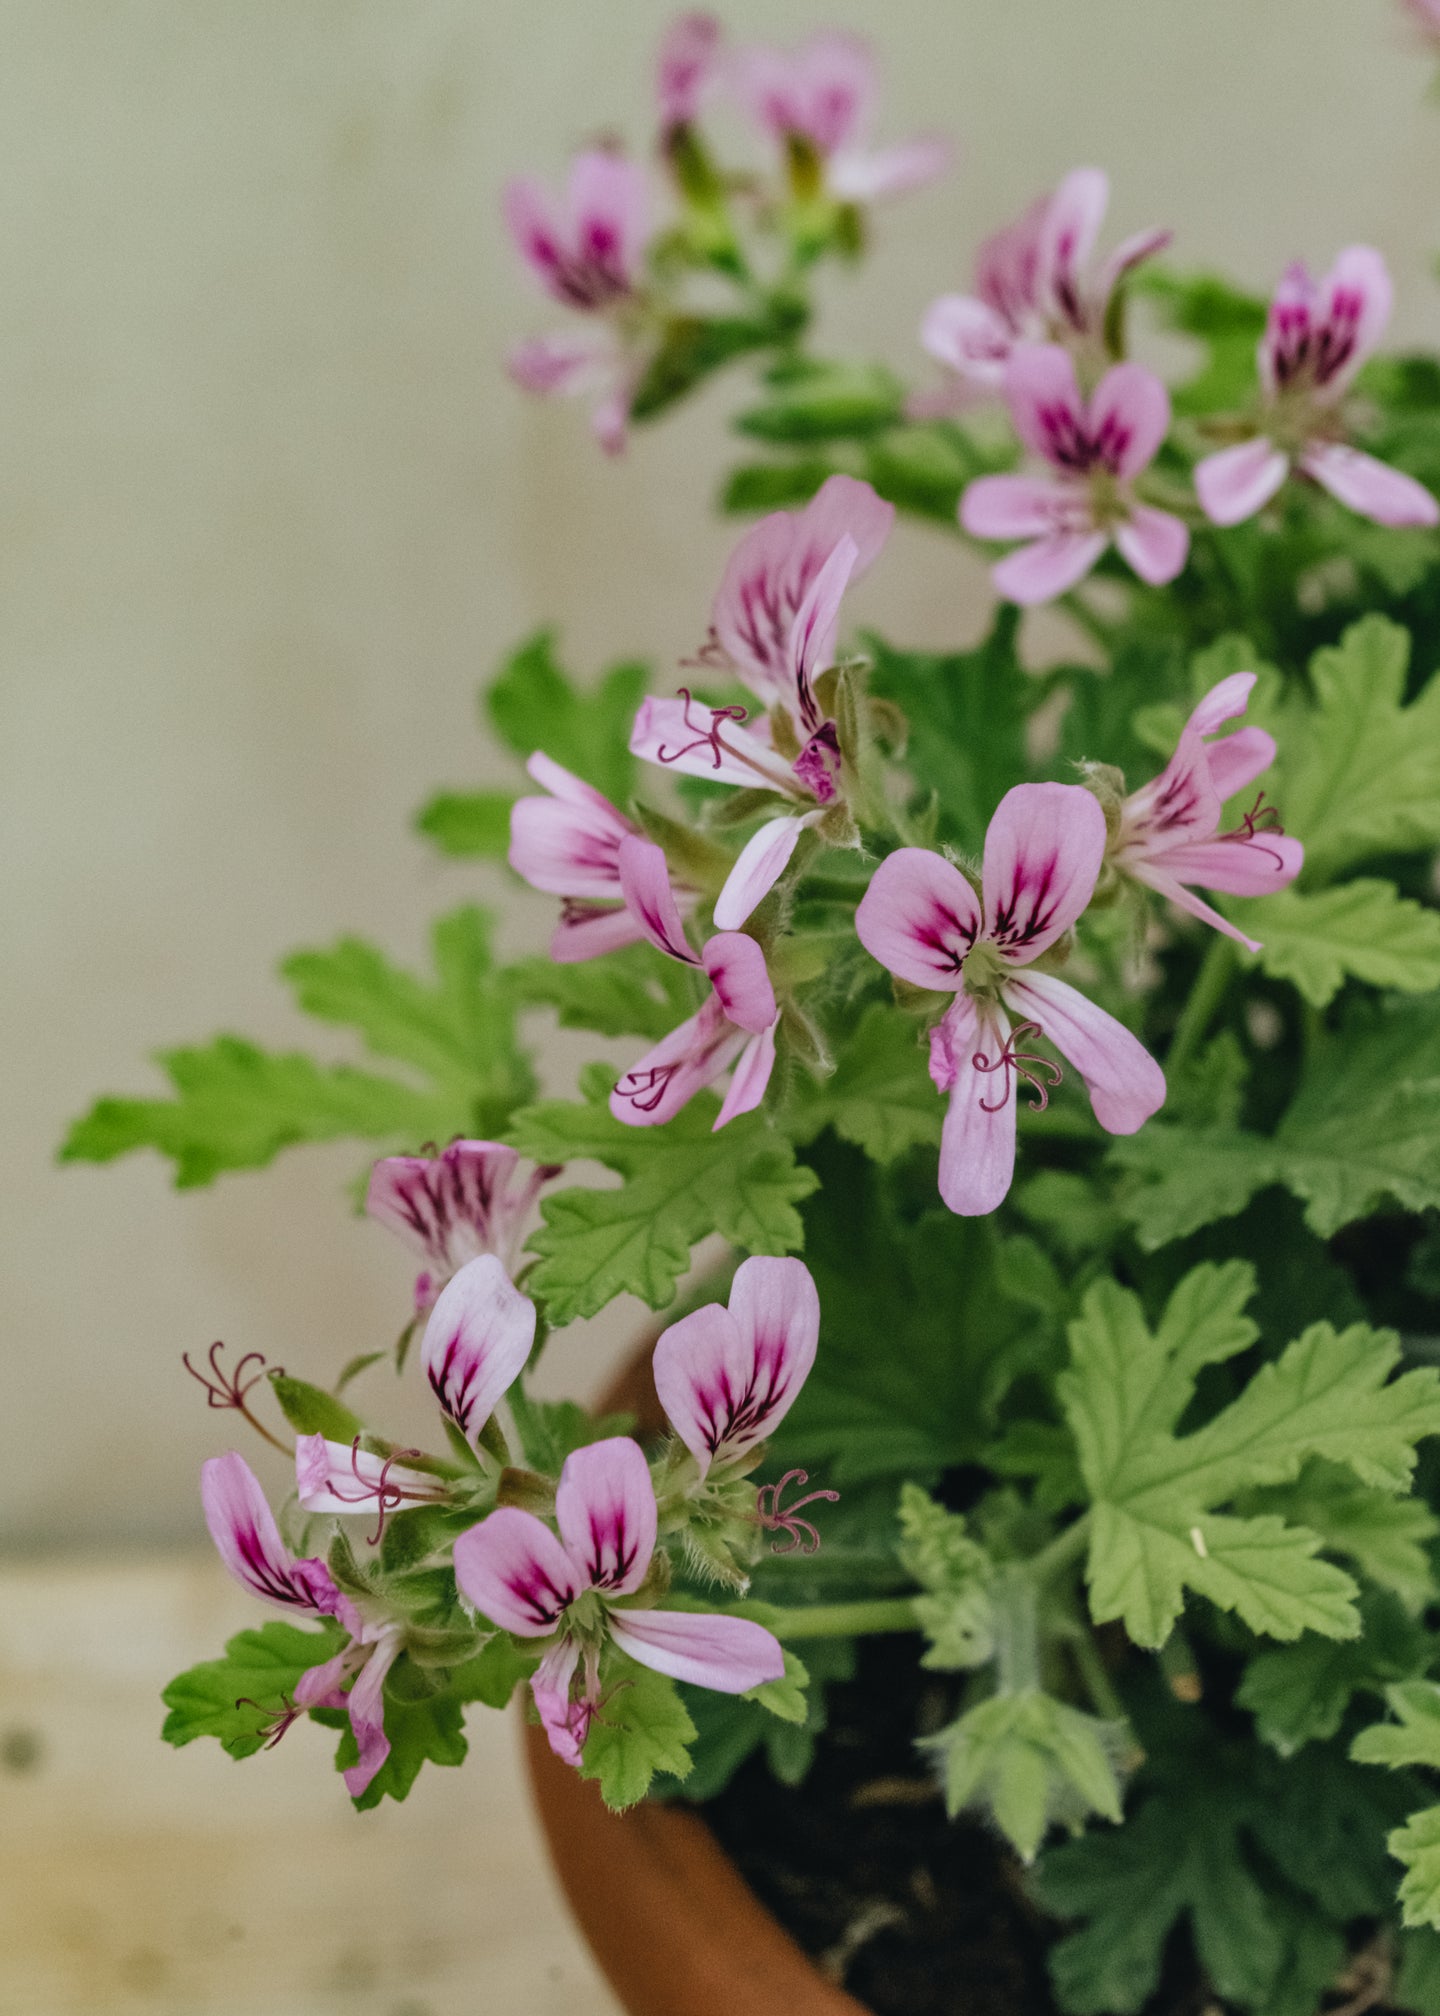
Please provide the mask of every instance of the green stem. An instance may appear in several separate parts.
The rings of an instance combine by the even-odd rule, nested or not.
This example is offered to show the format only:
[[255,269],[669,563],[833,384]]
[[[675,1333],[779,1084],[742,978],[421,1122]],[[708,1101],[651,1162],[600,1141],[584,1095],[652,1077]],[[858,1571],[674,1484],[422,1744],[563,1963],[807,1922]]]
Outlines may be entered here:
[[769,1622],[777,1637],[786,1642],[810,1638],[845,1637],[917,1630],[918,1626],[913,1599],[908,1598],[876,1599],[784,1610],[772,1615]]
[[1096,1712],[1108,1721],[1125,1721],[1125,1711],[1090,1631],[1082,1626],[1072,1645],[1076,1665]]
[[1091,1514],[1087,1513],[1076,1520],[1045,1547],[1026,1561],[1025,1566],[1031,1577],[1038,1583],[1044,1583],[1072,1565],[1082,1556],[1088,1543]]
[[1235,964],[1235,944],[1227,937],[1217,934],[1212,939],[1178,1023],[1165,1060],[1166,1075],[1171,1079],[1188,1063],[1206,1032],[1229,986]]

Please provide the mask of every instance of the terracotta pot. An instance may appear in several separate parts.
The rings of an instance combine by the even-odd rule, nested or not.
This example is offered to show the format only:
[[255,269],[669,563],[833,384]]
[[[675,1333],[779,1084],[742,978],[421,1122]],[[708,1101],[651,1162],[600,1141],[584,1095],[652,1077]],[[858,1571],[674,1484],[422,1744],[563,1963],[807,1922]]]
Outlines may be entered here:
[[[861,2005],[827,1980],[755,1896],[698,1815],[677,1806],[644,1803],[620,1815],[606,1810],[595,1786],[555,1759],[540,1728],[527,1726],[524,1733],[530,1782],[550,1855],[574,1915],[605,1975],[630,2016],[867,2016]],[[633,1411],[643,1429],[661,1424],[646,1347],[601,1397],[601,1411]]]

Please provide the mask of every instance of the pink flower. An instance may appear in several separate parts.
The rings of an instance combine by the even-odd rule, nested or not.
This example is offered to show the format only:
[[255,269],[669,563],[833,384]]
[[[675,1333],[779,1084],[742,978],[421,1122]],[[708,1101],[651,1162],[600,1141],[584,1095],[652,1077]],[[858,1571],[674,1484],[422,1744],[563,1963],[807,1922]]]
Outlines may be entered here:
[[842,201],[865,203],[914,189],[944,173],[951,155],[946,141],[921,137],[878,151],[863,145],[870,123],[875,97],[875,63],[868,45],[859,38],[831,32],[819,34],[792,51],[756,43],[737,50],[731,64],[732,87],[744,112],[761,131],[780,143],[800,141],[825,163],[829,193]]
[[735,1272],[727,1308],[710,1303],[665,1329],[655,1348],[653,1366],[657,1394],[671,1425],[698,1465],[700,1476],[748,1454],[768,1437],[791,1407],[815,1361],[821,1313],[810,1271],[797,1259],[756,1257],[745,1260]]
[[462,1267],[438,1298],[426,1328],[421,1349],[421,1365],[443,1413],[474,1448],[497,1403],[518,1377],[532,1350],[536,1326],[535,1305],[514,1287],[499,1259],[488,1253]]
[[1289,267],[1276,290],[1258,357],[1263,405],[1262,433],[1203,459],[1193,473],[1201,505],[1214,523],[1229,526],[1254,516],[1277,492],[1293,468],[1320,485],[1351,510],[1387,526],[1430,526],[1440,522],[1440,505],[1420,483],[1348,444],[1341,403],[1360,367],[1377,346],[1390,315],[1393,290],[1383,258],[1373,247],[1352,246],[1341,253],[1324,281],[1314,282],[1302,262]]
[[1114,867],[1257,953],[1262,947],[1190,891],[1190,884],[1241,896],[1269,894],[1292,883],[1304,863],[1303,845],[1284,833],[1272,808],[1263,805],[1263,791],[1236,830],[1219,833],[1223,805],[1270,766],[1276,754],[1274,739],[1259,727],[1246,727],[1218,741],[1212,740],[1225,722],[1244,712],[1256,676],[1251,673],[1237,673],[1218,683],[1192,711],[1169,763],[1158,777],[1125,799],[1112,856]]
[[[773,513],[750,530],[732,553],[716,595],[704,659],[732,671],[762,701],[767,713],[748,729],[743,708],[706,708],[682,688],[679,700],[647,699],[637,717],[630,744],[633,753],[659,765],[744,788],[766,788],[809,809],[776,817],[761,827],[744,848],[715,905],[715,923],[724,931],[741,926],[787,866],[802,832],[839,795],[839,733],[817,704],[814,681],[834,660],[840,603],[846,586],[871,566],[887,540],[896,513],[868,484],[844,475],[831,476],[802,511]],[[768,716],[775,707],[787,713],[800,754],[791,760],[776,749]]]
[[509,864],[531,887],[565,898],[561,919],[551,940],[550,955],[559,963],[574,963],[641,941],[645,934],[625,906],[617,856],[621,842],[640,830],[598,791],[538,750],[527,761],[528,772],[551,795],[518,799],[512,811]]
[[613,322],[636,298],[649,224],[649,200],[643,170],[621,157],[597,148],[576,156],[563,199],[556,200],[533,178],[517,178],[507,186],[504,199],[505,219],[521,255],[551,298],[588,316],[609,318],[601,328],[543,336],[518,346],[509,359],[512,376],[526,389],[543,394],[595,394],[592,426],[603,447],[613,453],[623,448],[637,367]]
[[983,243],[976,262],[974,295],[946,294],[932,304],[921,325],[921,341],[928,352],[957,375],[954,388],[936,395],[922,394],[915,404],[916,418],[952,410],[979,392],[1001,392],[1010,355],[1017,343],[1055,341],[1070,343],[1102,338],[1111,296],[1128,271],[1169,244],[1171,233],[1154,228],[1129,237],[1103,263],[1092,281],[1085,271],[1108,204],[1109,180],[1101,169],[1083,168],[1072,171],[1052,194],[1038,200],[1020,218]]
[[[336,1617],[351,1638],[333,1659],[305,1671],[279,1718],[278,1735],[298,1713],[318,1705],[347,1707],[360,1758],[343,1773],[352,1797],[360,1797],[384,1762],[391,1748],[384,1731],[382,1688],[384,1676],[403,1645],[398,1626],[367,1621],[337,1585],[319,1558],[296,1560],[284,1545],[260,1485],[242,1457],[233,1451],[203,1464],[201,1490],[207,1525],[224,1564],[242,1585],[276,1607]],[[348,1695],[340,1691],[342,1681],[358,1675]]]
[[675,20],[662,38],[657,61],[657,92],[663,133],[693,124],[720,79],[722,28],[716,17],[702,13],[690,13]]
[[701,1010],[674,1030],[619,1079],[609,1101],[614,1117],[630,1125],[660,1125],[672,1118],[695,1095],[734,1068],[714,1129],[760,1104],[773,1070],[779,1013],[762,950],[755,940],[737,931],[715,932],[697,956],[688,944],[661,848],[645,839],[630,838],[620,848],[620,869],[628,903],[651,943],[672,958],[705,971],[713,989]]
[[600,1662],[607,1641],[652,1670],[723,1693],[740,1694],[783,1675],[784,1655],[773,1634],[746,1618],[649,1609],[637,1601],[654,1556],[657,1527],[656,1497],[642,1450],[631,1438],[617,1437],[584,1446],[567,1457],[556,1489],[555,1516],[559,1537],[536,1514],[504,1506],[461,1536],[454,1546],[455,1573],[462,1592],[494,1625],[523,1639],[551,1639],[530,1686],[553,1750],[565,1761],[578,1767],[592,1718],[601,1701]]
[[436,1156],[396,1156],[379,1159],[372,1169],[365,1204],[367,1214],[399,1235],[430,1264],[415,1279],[416,1315],[425,1315],[457,1270],[479,1255],[491,1252],[512,1265],[527,1218],[544,1183],[560,1172],[557,1165],[537,1166],[522,1180],[518,1154],[506,1145],[484,1141],[456,1140]]
[[1027,1079],[1043,1104],[1060,1076],[1059,1065],[1019,1046],[1022,1038],[1044,1036],[1070,1060],[1087,1084],[1096,1119],[1111,1133],[1134,1133],[1166,1097],[1163,1073],[1132,1034],[1064,981],[1026,969],[1074,924],[1090,900],[1106,847],[1106,824],[1099,802],[1081,787],[1047,783],[1017,785],[1002,799],[985,838],[981,900],[957,866],[929,850],[903,848],[882,861],[856,913],[857,934],[876,960],[913,986],[954,992],[954,1003],[930,1033],[932,1079],[951,1096],[940,1150],[939,1185],[943,1202],[960,1215],[980,1215],[995,1209],[1011,1187],[1017,1113],[1011,1074]]
[[1018,604],[1041,603],[1067,591],[1088,573],[1112,541],[1135,572],[1152,586],[1167,583],[1183,569],[1189,546],[1189,531],[1179,518],[1136,500],[1132,480],[1152,462],[1169,428],[1170,404],[1164,387],[1152,373],[1135,363],[1116,364],[1105,374],[1088,401],[1082,400],[1071,355],[1057,345],[1016,345],[1006,370],[1005,386],[1014,425],[1023,443],[1048,462],[1056,474],[1047,478],[1007,475],[981,477],[966,488],[958,512],[965,531],[987,539],[1021,538],[1029,541],[997,564],[991,575],[998,592]]

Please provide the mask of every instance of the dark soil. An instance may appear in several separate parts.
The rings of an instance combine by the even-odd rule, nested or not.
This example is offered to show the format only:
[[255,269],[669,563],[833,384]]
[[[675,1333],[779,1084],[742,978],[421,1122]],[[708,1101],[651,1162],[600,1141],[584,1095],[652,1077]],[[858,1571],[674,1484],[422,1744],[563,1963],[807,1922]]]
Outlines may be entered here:
[[[898,1637],[860,1641],[857,1678],[828,1688],[829,1723],[804,1784],[794,1789],[777,1782],[758,1753],[743,1764],[724,1792],[704,1807],[706,1820],[759,1897],[824,1971],[877,2016],[1059,2016],[1046,1977],[1046,1950],[1059,1929],[1027,1898],[1022,1867],[995,1833],[976,1823],[948,1819],[936,1782],[915,1749],[915,1735],[939,1728],[955,1714],[954,1689],[944,1678],[919,1668],[917,1643]],[[1221,2016],[1220,2006],[1206,1988],[1181,1938],[1146,2016]]]

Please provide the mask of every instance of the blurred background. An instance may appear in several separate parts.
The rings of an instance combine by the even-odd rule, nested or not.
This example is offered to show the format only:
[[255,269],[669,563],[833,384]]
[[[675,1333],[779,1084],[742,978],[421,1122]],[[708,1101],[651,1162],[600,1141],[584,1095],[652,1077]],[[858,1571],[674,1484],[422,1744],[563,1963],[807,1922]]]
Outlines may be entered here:
[[[158,1685],[243,1620],[211,1561],[157,1583],[147,1551],[203,1542],[194,1478],[217,1433],[178,1356],[219,1336],[319,1378],[394,1335],[409,1303],[408,1257],[345,1207],[354,1149],[293,1151],[273,1169],[177,1197],[158,1158],[59,1170],[52,1153],[69,1120],[99,1092],[158,1092],[147,1052],[229,1029],[273,1045],[312,1044],[272,972],[279,954],[354,930],[415,962],[431,915],[470,897],[505,904],[504,949],[542,945],[551,905],[514,892],[500,870],[443,863],[408,827],[433,789],[509,781],[513,769],[480,733],[474,690],[508,647],[547,621],[581,672],[628,654],[668,664],[697,645],[733,528],[707,516],[740,383],[723,379],[607,464],[576,406],[526,398],[501,373],[507,345],[558,320],[520,272],[498,223],[499,186],[519,166],[558,176],[571,147],[605,129],[646,136],[662,0],[208,0],[7,0],[0,84],[0,627],[3,631],[4,1160],[5,1347],[0,1356],[1,1673],[24,1708],[0,1717],[0,1807],[20,1830],[123,1797],[116,1746],[94,1738],[51,1792],[24,1743],[71,1684],[132,1689],[147,1743]],[[1440,109],[1427,97],[1434,66],[1390,0],[888,0],[881,27],[863,0],[737,0],[723,11],[732,35],[794,40],[829,24],[873,34],[885,68],[881,140],[941,128],[961,143],[947,180],[878,214],[869,266],[826,281],[829,351],[880,355],[928,383],[914,328],[933,295],[967,283],[976,242],[1076,164],[1105,165],[1114,185],[1107,241],[1154,222],[1174,225],[1178,265],[1223,267],[1261,291],[1296,254],[1322,264],[1356,238],[1381,246],[1397,281],[1394,341],[1436,339]],[[937,533],[903,526],[852,612],[910,645],[960,645],[985,621],[982,573]],[[147,1949],[115,1947],[91,1981],[80,1932],[0,2009],[231,2008]],[[361,1886],[408,1813],[352,1824],[318,1754],[270,1771],[269,1823],[325,1805],[335,1887]],[[421,2016],[474,2002],[406,1997],[395,1953],[283,1996],[231,1969],[235,2011],[342,2008]],[[580,2009],[581,1977],[549,1900],[540,1962],[487,2008]],[[639,1312],[615,1311],[562,1337],[545,1366],[548,1386],[593,1390]],[[224,1758],[133,1755],[198,1806],[240,1797]],[[484,1820],[485,1784],[433,1792],[457,1826]],[[184,1937],[213,1954],[229,1934],[193,1913]],[[563,1085],[576,1051],[556,1046],[546,1068]]]

